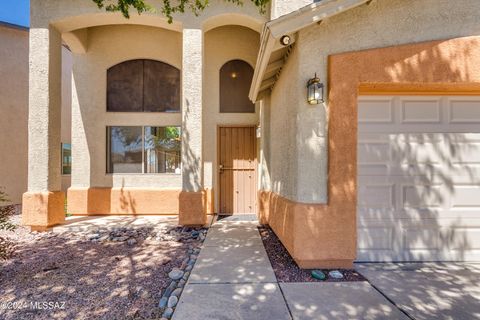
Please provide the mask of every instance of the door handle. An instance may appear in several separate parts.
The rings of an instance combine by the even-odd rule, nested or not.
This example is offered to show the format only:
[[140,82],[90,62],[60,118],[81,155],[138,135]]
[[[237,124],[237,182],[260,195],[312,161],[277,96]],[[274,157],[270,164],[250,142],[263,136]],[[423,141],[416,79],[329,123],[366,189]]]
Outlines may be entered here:
[[219,168],[220,173],[223,173],[224,169],[224,167],[222,163],[221,165],[220,163]]

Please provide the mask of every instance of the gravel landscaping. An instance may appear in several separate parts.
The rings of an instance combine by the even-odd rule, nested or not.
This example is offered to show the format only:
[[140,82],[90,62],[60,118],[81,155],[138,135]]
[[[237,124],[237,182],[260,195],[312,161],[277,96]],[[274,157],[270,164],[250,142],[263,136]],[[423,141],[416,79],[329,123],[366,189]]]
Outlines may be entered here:
[[[154,228],[144,227],[124,227],[82,232],[56,234],[51,232],[41,233],[29,232],[28,228],[20,226],[14,231],[0,231],[0,235],[7,237],[16,243],[15,254],[8,260],[0,262],[0,319],[154,319],[169,318],[173,312],[184,285],[195,262],[206,233],[205,228],[182,228],[166,224]],[[10,220],[19,226],[20,217],[17,213]]]
[[[352,269],[339,269],[335,270],[327,269],[320,269],[326,277],[324,280],[319,280],[312,277],[312,270],[299,268],[298,266],[270,227],[264,226],[259,226],[258,228],[265,248],[278,282],[331,282],[354,281],[367,281],[364,277],[356,271]],[[344,276],[340,279],[334,278],[336,271],[338,271]]]

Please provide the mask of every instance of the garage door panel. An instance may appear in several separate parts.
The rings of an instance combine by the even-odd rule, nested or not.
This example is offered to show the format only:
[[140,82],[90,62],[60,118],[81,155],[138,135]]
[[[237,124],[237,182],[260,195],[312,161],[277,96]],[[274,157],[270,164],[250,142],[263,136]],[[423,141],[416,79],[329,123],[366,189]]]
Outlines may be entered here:
[[384,184],[386,185],[378,184],[365,184],[358,190],[359,194],[359,200],[358,205],[361,207],[386,208],[395,208],[395,196],[394,198],[395,190],[393,184]]
[[434,123],[436,124],[441,123],[441,99],[415,100],[401,100],[401,123],[407,124],[410,123]]
[[358,236],[358,260],[365,261],[458,260],[480,259],[480,97],[407,97],[361,97],[359,103],[358,162],[358,207],[357,214]]
[[445,206],[447,200],[448,200],[444,192],[442,192],[441,186],[435,185],[402,185],[402,208],[413,208],[422,209],[437,208]]
[[403,234],[403,248],[409,251],[427,251],[438,250],[442,237],[440,229],[436,228],[417,228],[412,228],[404,229]]
[[385,250],[390,251],[392,247],[393,243],[394,235],[394,228],[380,227],[373,227],[369,228],[359,228],[358,233],[358,248],[361,250],[365,249],[378,250]]
[[393,102],[390,98],[384,99],[373,98],[363,101],[358,102],[362,106],[358,110],[358,121],[361,123],[378,123],[376,124],[385,123],[393,123]]
[[463,208],[480,209],[480,185],[455,185],[452,191],[451,200],[451,208]]
[[449,242],[449,248],[452,250],[463,250],[467,249],[474,250],[480,250],[480,227],[470,227],[472,228],[464,227],[454,227],[450,229]]
[[468,99],[462,99],[450,98],[448,105],[449,123],[480,123],[480,109],[477,107],[480,103],[480,99],[472,97]]

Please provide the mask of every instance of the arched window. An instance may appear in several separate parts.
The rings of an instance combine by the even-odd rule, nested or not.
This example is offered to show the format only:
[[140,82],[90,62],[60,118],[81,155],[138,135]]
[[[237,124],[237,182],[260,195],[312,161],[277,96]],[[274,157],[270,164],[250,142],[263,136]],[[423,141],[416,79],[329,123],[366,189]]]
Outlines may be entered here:
[[168,64],[159,61],[142,59],[123,62],[109,68],[107,72],[107,111],[118,112],[176,112],[180,111],[180,70]]
[[248,95],[254,72],[253,68],[247,63],[241,60],[233,60],[224,64],[220,70],[220,113],[255,113],[255,107],[248,97]]

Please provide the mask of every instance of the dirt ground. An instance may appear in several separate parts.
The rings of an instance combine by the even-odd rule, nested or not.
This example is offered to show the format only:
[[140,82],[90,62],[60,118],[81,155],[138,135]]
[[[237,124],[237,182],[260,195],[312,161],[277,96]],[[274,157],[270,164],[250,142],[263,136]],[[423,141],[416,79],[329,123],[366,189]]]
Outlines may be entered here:
[[367,281],[360,273],[352,269],[337,269],[345,276],[341,279],[335,279],[328,276],[328,273],[332,269],[321,269],[328,277],[324,281],[318,280],[312,277],[310,269],[301,269],[296,263],[270,227],[260,225],[259,230],[263,243],[277,279],[280,282],[333,282],[354,281]]
[[[104,241],[90,241],[88,236],[74,233],[55,234],[51,233],[35,234],[22,226],[11,232],[1,232],[16,242],[15,256],[6,261],[0,261],[0,319],[157,319],[161,317],[158,305],[162,292],[169,284],[168,272],[174,267],[179,267],[187,255],[188,250],[197,247],[201,242],[197,240],[185,242],[181,239],[167,238],[143,237],[136,238],[138,242],[130,246],[126,242]],[[18,225],[19,215],[12,216],[12,221]]]

